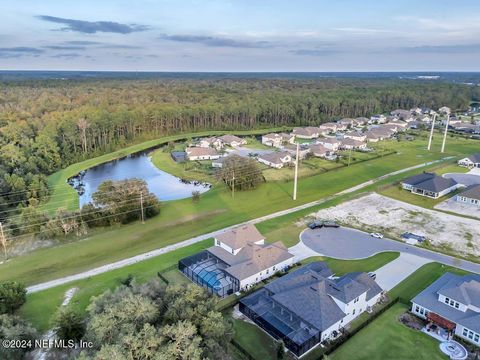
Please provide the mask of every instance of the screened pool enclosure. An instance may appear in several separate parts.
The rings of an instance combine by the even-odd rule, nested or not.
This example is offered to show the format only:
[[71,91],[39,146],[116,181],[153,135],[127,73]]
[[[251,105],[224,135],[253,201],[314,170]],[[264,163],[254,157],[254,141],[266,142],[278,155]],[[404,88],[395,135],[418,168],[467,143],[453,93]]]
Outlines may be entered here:
[[223,297],[230,295],[239,290],[239,281],[224,271],[228,266],[227,264],[211,254],[209,251],[206,250],[199,253],[180,260],[178,265],[180,270],[189,278],[194,282],[205,288],[211,293]]

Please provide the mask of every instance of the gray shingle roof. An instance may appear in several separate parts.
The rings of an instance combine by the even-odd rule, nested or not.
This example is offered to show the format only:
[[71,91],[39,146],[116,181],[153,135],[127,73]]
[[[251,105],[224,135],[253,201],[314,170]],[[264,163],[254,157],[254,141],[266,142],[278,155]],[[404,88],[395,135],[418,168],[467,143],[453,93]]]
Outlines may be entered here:
[[414,185],[416,188],[428,191],[435,192],[440,192],[447,189],[457,185],[457,182],[455,180],[448,178],[444,178],[440,176],[435,176],[435,177],[420,183],[418,183]]
[[480,200],[480,185],[476,184],[478,185],[472,185],[468,187],[462,192],[457,196]]
[[473,154],[467,157],[473,162],[476,163],[480,163],[480,153],[477,153]]
[[[450,289],[452,283],[459,282],[457,283],[468,282],[472,280],[480,282],[480,275],[467,275],[463,276],[457,275],[447,272],[429,286],[414,298],[411,301],[451,321],[466,327],[475,332],[480,332],[480,321],[477,320],[480,318],[480,313],[469,310],[465,312],[459,310],[442,302],[438,301],[438,293],[446,286]],[[456,290],[451,289],[448,293],[452,294]]]
[[429,180],[436,176],[437,175],[433,173],[423,172],[425,173],[418,174],[407,178],[401,181],[403,183],[411,185],[415,185],[424,181]]

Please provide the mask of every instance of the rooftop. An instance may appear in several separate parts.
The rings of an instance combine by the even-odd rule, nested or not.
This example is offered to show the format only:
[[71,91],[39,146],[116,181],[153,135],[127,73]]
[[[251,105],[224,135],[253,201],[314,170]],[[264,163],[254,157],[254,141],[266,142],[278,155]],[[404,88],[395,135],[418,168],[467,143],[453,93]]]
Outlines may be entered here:
[[239,249],[245,246],[249,242],[253,243],[261,241],[265,239],[263,235],[259,232],[255,226],[251,224],[247,224],[232,229],[222,233],[216,236],[215,239],[227,245],[233,249]]
[[480,200],[480,184],[475,184],[477,185],[472,185],[468,187],[462,192],[457,196]]

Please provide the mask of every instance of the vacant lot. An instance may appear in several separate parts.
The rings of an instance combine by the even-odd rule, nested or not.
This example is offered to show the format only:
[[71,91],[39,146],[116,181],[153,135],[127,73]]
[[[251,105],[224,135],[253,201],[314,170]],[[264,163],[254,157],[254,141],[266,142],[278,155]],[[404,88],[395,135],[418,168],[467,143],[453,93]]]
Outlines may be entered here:
[[354,227],[383,232],[398,239],[402,233],[407,231],[426,236],[427,240],[432,246],[464,255],[480,256],[480,221],[464,218],[427,209],[373,193],[366,196],[343,203],[334,207],[320,210],[317,214],[318,218],[334,219]]

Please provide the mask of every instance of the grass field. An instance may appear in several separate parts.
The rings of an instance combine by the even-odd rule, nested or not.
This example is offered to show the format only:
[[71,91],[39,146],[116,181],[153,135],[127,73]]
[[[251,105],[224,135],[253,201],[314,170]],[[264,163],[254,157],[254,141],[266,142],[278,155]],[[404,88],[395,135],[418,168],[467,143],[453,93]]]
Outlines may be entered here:
[[[63,301],[65,292],[73,287],[78,288],[70,303],[83,312],[90,302],[91,296],[97,296],[108,289],[113,289],[120,285],[122,280],[126,279],[130,275],[134,276],[135,280],[139,282],[144,282],[156,276],[157,273],[174,265],[182,258],[198,252],[213,245],[213,240],[209,239],[171,252],[166,254],[119,269],[111,271],[82,280],[73,282],[46,290],[28,295],[27,301],[19,311],[20,315],[29,321],[41,332],[47,330],[50,326],[50,320]],[[189,282],[186,278],[176,270],[171,270],[162,275],[172,282]]]
[[[145,224],[137,223],[97,230],[84,239],[52,248],[38,250],[24,256],[12,259],[7,263],[0,265],[0,280],[7,279],[22,281],[28,285],[75,273],[183,240],[204,233],[253,218],[329,196],[350,187],[401,168],[441,158],[446,155],[454,155],[473,152],[477,142],[457,139],[456,153],[423,152],[424,144],[420,142],[391,143],[390,147],[397,146],[402,149],[397,154],[302,179],[299,183],[297,202],[291,199],[292,189],[292,182],[274,182],[264,184],[254,191],[237,192],[234,199],[224,186],[218,186],[202,195],[199,202],[195,203],[188,199],[162,203],[161,215],[148,220]],[[291,219],[314,210],[309,209],[292,215]],[[407,173],[396,177],[397,179],[409,175]]]

